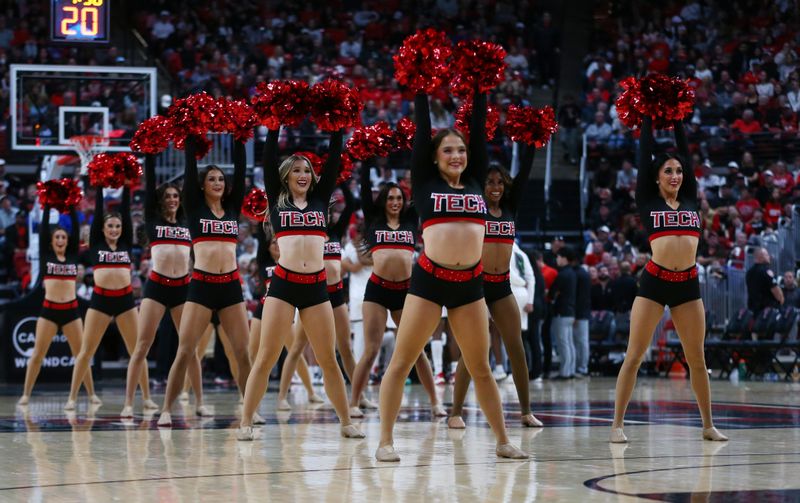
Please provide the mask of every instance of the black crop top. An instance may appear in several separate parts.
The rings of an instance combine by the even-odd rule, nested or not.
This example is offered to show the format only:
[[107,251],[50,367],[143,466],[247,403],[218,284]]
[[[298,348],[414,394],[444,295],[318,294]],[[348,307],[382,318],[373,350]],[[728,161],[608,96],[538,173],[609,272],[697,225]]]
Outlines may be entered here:
[[281,207],[277,205],[282,186],[278,170],[280,163],[278,157],[278,130],[269,130],[265,144],[264,159],[264,169],[265,187],[269,204],[269,216],[271,224],[277,238],[294,235],[312,235],[326,237],[328,228],[327,221],[329,202],[337,178],[340,161],[343,134],[341,130],[333,133],[331,137],[328,157],[324,165],[323,170],[314,188],[308,192],[305,208],[299,208],[294,205],[290,196],[288,206]]
[[191,246],[192,242],[190,232],[185,223],[185,217],[180,207],[176,215],[176,222],[172,223],[164,219],[160,207],[160,203],[157,199],[156,190],[155,155],[148,154],[145,159],[145,193],[144,208],[146,233],[150,247],[167,244],[176,245]]
[[390,228],[386,220],[385,208],[380,208],[375,205],[372,196],[372,188],[370,176],[370,162],[362,162],[360,175],[360,194],[365,223],[364,241],[367,249],[371,252],[381,249],[406,249],[414,252],[418,227],[418,216],[412,207],[404,208],[400,215],[400,224],[397,229]]
[[456,189],[451,187],[439,174],[436,166],[432,159],[431,127],[427,94],[418,94],[415,98],[415,112],[416,126],[411,157],[411,173],[414,204],[421,220],[423,229],[430,225],[450,221],[465,221],[478,223],[483,225],[486,219],[486,208],[483,193],[488,162],[485,125],[487,104],[486,95],[476,92],[473,99],[473,111],[471,119],[467,166],[459,179],[464,188]]
[[522,144],[518,144],[521,151],[519,171],[513,180],[511,186],[506,189],[500,202],[501,215],[497,217],[487,210],[484,242],[513,244],[516,234],[515,222],[521,197],[527,184],[536,148]]
[[246,158],[244,144],[233,139],[233,157],[234,169],[231,190],[222,200],[223,215],[219,217],[215,216],[205,201],[198,178],[197,161],[195,157],[195,142],[191,137],[186,140],[185,154],[186,160],[183,193],[184,206],[187,216],[187,223],[193,243],[209,241],[236,243],[238,239],[238,222],[245,191]]
[[651,160],[653,148],[652,122],[649,117],[644,117],[640,139],[639,165],[635,197],[641,220],[646,230],[649,242],[666,235],[686,235],[700,237],[701,223],[698,211],[697,190],[697,182],[692,168],[688,164],[691,159],[683,125],[679,120],[674,123],[674,130],[677,149],[683,168],[683,181],[678,193],[679,208],[675,210],[668,206],[661,195],[655,182],[658,176]]
[[108,244],[103,233],[104,219],[103,189],[98,187],[97,192],[95,210],[90,232],[90,250],[94,270],[105,268],[131,268],[131,252],[133,236],[130,207],[130,188],[125,186],[122,193],[121,203],[119,209],[122,227],[120,236],[117,241],[116,249],[112,250]]
[[355,202],[352,194],[345,184],[341,184],[340,189],[344,198],[345,205],[337,221],[328,225],[328,241],[325,242],[323,250],[323,260],[341,260],[341,254],[342,250],[341,241],[347,231],[351,217],[355,208]]
[[77,277],[77,267],[79,260],[79,250],[80,230],[76,211],[73,207],[70,213],[71,223],[71,230],[66,248],[64,261],[59,260],[52,247],[52,235],[49,223],[50,213],[50,206],[45,206],[39,228],[39,274],[45,280],[49,279],[70,280],[74,281]]

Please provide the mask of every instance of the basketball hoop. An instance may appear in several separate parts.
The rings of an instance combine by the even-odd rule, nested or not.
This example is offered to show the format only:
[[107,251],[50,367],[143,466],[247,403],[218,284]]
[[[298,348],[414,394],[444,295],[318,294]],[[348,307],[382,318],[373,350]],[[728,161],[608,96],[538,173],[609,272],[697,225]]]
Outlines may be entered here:
[[97,135],[78,135],[70,138],[70,142],[80,159],[81,163],[81,168],[80,175],[87,175],[87,167],[95,155],[101,152],[109,143],[109,138]]

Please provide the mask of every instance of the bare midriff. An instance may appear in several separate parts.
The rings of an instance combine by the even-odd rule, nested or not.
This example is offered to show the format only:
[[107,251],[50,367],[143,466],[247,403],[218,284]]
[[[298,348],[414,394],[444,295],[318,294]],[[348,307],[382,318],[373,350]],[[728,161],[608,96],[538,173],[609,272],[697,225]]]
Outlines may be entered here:
[[455,269],[467,269],[475,266],[480,262],[483,249],[483,240],[485,232],[485,227],[483,223],[453,221],[433,224],[423,229],[423,235],[425,254],[434,262],[444,267]]
[[681,271],[693,267],[696,263],[696,254],[699,241],[698,237],[686,235],[669,235],[656,238],[649,243],[652,251],[652,261],[664,268],[675,271]]

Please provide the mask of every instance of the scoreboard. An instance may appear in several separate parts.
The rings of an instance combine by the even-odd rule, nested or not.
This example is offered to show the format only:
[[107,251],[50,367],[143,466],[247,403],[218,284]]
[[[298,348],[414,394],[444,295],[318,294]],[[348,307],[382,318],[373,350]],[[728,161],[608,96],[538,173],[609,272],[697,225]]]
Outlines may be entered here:
[[108,43],[110,38],[110,6],[111,0],[51,0],[51,40],[55,42],[92,43]]

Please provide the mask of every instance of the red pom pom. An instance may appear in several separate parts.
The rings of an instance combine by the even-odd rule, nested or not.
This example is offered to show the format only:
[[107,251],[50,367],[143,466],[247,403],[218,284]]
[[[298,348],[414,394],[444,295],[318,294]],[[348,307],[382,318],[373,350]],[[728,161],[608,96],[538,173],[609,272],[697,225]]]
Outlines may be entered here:
[[267,196],[264,190],[254,187],[245,197],[242,204],[241,213],[252,220],[259,222],[265,222],[267,215],[268,201]]
[[395,135],[395,146],[396,150],[409,150],[412,148],[413,140],[416,130],[416,124],[408,117],[404,117],[397,123]]
[[219,112],[215,118],[214,127],[214,131],[232,134],[237,142],[246,143],[253,135],[253,130],[259,121],[252,107],[244,100],[228,100],[225,98],[218,99],[218,106]]
[[[194,139],[195,145],[195,158],[199,160],[206,156],[212,147],[212,142],[205,133],[201,135],[194,135],[190,136]],[[188,137],[176,138],[175,143],[175,148],[182,151],[185,147],[185,143]]]
[[347,181],[352,177],[354,167],[354,163],[352,157],[346,152],[342,152],[340,160],[340,171],[336,181],[337,186],[338,185]]
[[695,100],[694,90],[687,81],[660,74],[650,74],[639,80],[629,77],[622,80],[619,85],[625,90],[618,96],[616,102],[617,114],[623,124],[634,131],[640,128],[642,117],[647,115],[653,119],[653,129],[672,129],[674,121],[682,120],[692,113]]
[[507,65],[505,61],[506,53],[505,49],[498,44],[477,40],[461,40],[453,52],[453,67],[457,69],[457,73],[450,82],[450,87],[453,94],[463,99],[469,99],[475,91],[476,85],[480,93],[486,93],[501,83],[505,78],[505,72]]
[[[459,130],[469,139],[469,130],[472,112],[472,101],[464,101],[455,114],[455,128]],[[486,117],[486,139],[491,140],[494,138],[500,117],[499,110],[493,105],[488,105]]]
[[318,155],[312,152],[306,151],[299,151],[294,153],[294,155],[306,157],[310,161],[312,169],[317,177],[319,177],[321,173],[322,169],[323,159]]
[[133,137],[130,143],[130,147],[133,151],[148,154],[158,154],[166,150],[173,137],[173,125],[171,120],[161,115],[157,115],[142,122]]
[[98,187],[118,188],[126,184],[135,186],[142,174],[142,170],[141,165],[135,155],[128,153],[117,153],[113,154],[105,153],[100,153],[94,157],[88,166],[89,178],[91,185]]
[[386,157],[392,152],[395,142],[395,134],[388,123],[384,121],[379,121],[370,126],[356,128],[351,136],[345,144],[345,149],[352,158],[364,161],[373,157]]
[[172,122],[174,127],[174,137],[176,141],[190,135],[203,135],[209,131],[214,129],[214,125],[218,114],[220,113],[218,101],[206,93],[202,92],[187,97],[179,99],[168,109],[167,116]]
[[82,191],[75,180],[67,178],[63,178],[58,180],[51,180],[44,182],[37,182],[38,195],[40,204],[43,209],[47,206],[54,208],[61,213],[69,213],[71,209],[79,204],[83,196]]
[[536,109],[532,107],[523,107],[512,105],[508,109],[506,115],[506,122],[504,128],[508,136],[514,141],[520,142],[540,148],[547,144],[550,140],[552,135],[557,132],[558,126],[553,108],[549,106],[540,109]]
[[311,88],[310,95],[311,117],[320,129],[329,132],[351,127],[359,124],[362,105],[358,92],[341,82],[333,80],[326,80],[315,85]]
[[276,130],[282,125],[294,127],[298,126],[309,112],[309,85],[304,81],[293,80],[289,81],[276,81],[267,83],[263,82],[258,84],[256,93],[251,99],[251,103],[258,117],[260,123],[272,130]]
[[430,28],[425,30],[421,30],[406,38],[401,46],[393,57],[395,69],[395,78],[399,84],[407,87],[415,93],[431,93],[440,87],[450,79],[449,61],[452,54],[452,45],[445,33]]

